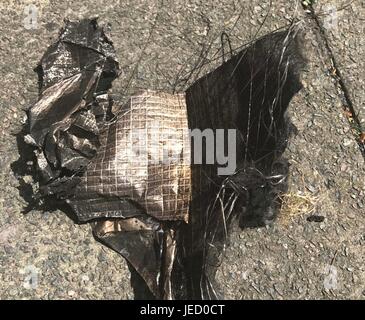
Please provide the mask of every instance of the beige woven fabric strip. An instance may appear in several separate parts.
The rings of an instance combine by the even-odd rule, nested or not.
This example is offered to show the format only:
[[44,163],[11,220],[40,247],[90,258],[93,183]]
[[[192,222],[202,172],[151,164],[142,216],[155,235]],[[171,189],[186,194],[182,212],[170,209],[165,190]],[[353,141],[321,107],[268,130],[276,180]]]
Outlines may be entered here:
[[[189,206],[191,195],[190,142],[188,130],[187,113],[184,94],[174,95],[149,91],[143,91],[142,93],[131,97],[128,103],[121,110],[116,119],[103,130],[100,137],[101,147],[98,151],[96,156],[88,166],[76,193],[83,203],[87,202],[88,214],[94,217],[123,217],[130,216],[134,204],[148,214],[160,220],[181,220],[188,221]],[[117,212],[119,205],[108,204],[108,197],[127,200],[129,205],[123,207],[123,212]]]

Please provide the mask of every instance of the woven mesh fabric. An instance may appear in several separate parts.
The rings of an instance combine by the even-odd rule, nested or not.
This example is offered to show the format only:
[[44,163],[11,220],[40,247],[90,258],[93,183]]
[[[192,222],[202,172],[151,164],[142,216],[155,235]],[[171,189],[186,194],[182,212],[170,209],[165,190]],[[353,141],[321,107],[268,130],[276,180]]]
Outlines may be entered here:
[[75,193],[76,197],[68,201],[82,221],[104,217],[128,217],[144,213],[160,220],[188,220],[189,206],[191,194],[190,145],[188,130],[187,113],[184,95],[173,95],[148,91],[144,91],[139,94],[131,97],[128,103],[123,106],[115,120],[111,121],[102,131],[100,137],[101,146],[96,155],[88,166]]

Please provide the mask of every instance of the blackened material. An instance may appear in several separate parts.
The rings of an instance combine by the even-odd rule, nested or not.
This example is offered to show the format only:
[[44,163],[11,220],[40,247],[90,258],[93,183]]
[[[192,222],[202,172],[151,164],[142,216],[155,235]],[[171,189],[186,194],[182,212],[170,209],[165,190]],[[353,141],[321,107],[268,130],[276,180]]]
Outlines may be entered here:
[[[190,146],[184,95],[173,95],[146,90],[130,97],[129,101],[121,107],[118,116],[107,124],[100,135],[100,149],[87,167],[73,195],[66,200],[76,213],[80,221],[88,221],[100,219],[94,232],[98,239],[125,257],[144,280],[156,298],[170,299],[174,297],[171,281],[173,267],[176,253],[177,225],[188,219],[189,208],[191,196],[190,161]],[[171,154],[168,159],[163,157]],[[102,234],[97,230],[103,230]]]
[[[113,103],[107,92],[118,72],[118,65],[112,43],[94,19],[78,22],[67,22],[57,42],[48,49],[37,68],[40,84],[40,97],[28,112],[28,132],[24,140],[34,148],[39,176],[39,189],[43,197],[52,196],[66,201],[81,222],[91,221],[95,237],[125,257],[144,280],[156,298],[173,299],[171,277],[176,251],[176,237],[175,222],[168,222],[179,220],[187,221],[190,199],[190,143],[186,144],[187,119],[184,95],[171,95],[147,91],[131,98],[128,104],[112,109]],[[164,159],[165,155],[173,155],[174,159]],[[118,115],[111,114],[113,109],[118,109]],[[162,151],[159,145],[165,145]]]
[[93,227],[94,235],[103,243],[125,257],[144,280],[151,291],[157,297],[159,297],[159,284],[158,279],[161,267],[161,248],[163,235],[163,231],[158,221],[146,216],[141,216],[136,218],[102,220],[95,222]]
[[146,214],[162,221],[188,220],[191,184],[190,173],[190,143],[188,138],[186,105],[184,95],[175,95],[147,90],[143,91],[130,97],[129,101],[121,107],[120,111],[113,121],[107,122],[104,129],[100,134],[100,147],[97,151],[95,156],[88,165],[75,192],[75,197],[71,197],[67,200],[82,222],[98,218],[108,218],[129,217],[142,214]]
[[316,223],[323,222],[325,218],[325,217],[320,215],[312,215],[308,217],[307,216],[307,221],[310,222],[318,222]]
[[[285,111],[291,98],[301,88],[297,74],[302,62],[293,30],[269,35],[247,48],[217,69],[196,82],[186,93],[187,109],[182,95],[170,95],[146,91],[131,98],[130,104],[122,106],[118,115],[112,115],[113,102],[107,92],[118,73],[118,65],[112,43],[94,19],[79,22],[67,22],[57,42],[48,49],[37,68],[40,82],[40,97],[28,112],[28,133],[24,140],[34,147],[40,179],[40,191],[45,196],[53,195],[66,201],[75,212],[79,221],[91,221],[96,238],[125,257],[144,280],[156,298],[170,299],[177,298],[213,299],[221,297],[214,282],[215,267],[219,264],[219,254],[226,244],[229,222],[234,218],[233,209],[243,212],[242,225],[262,214],[260,222],[271,220],[277,189],[285,185],[287,169],[280,158],[286,144],[288,133]],[[217,166],[185,162],[187,155],[194,159],[186,142],[188,127],[192,129],[237,129],[237,156],[238,170],[233,176],[217,176]],[[176,156],[175,163],[165,163],[153,152],[159,152],[147,137],[162,129],[177,129],[173,137],[162,135],[157,143],[167,147],[163,150]],[[132,132],[136,128],[146,132],[147,158],[139,154],[134,154]]]
[[[291,99],[300,89],[299,73],[305,62],[301,54],[296,28],[291,27],[286,31],[270,34],[260,39],[196,82],[187,90],[186,97],[188,112],[189,128],[210,129],[237,129],[236,145],[237,167],[236,173],[228,177],[217,175],[217,165],[193,165],[192,174],[192,200],[189,224],[189,231],[185,233],[186,261],[186,271],[190,276],[190,298],[218,299],[220,295],[214,284],[214,270],[218,263],[217,258],[227,242],[229,223],[233,220],[234,214],[241,214],[240,223],[242,227],[256,227],[264,225],[273,219],[278,207],[277,194],[287,189],[286,177],[288,173],[288,167],[281,155],[287,144],[290,125],[285,113]],[[192,159],[194,156],[194,148],[192,148]]]
[[107,117],[111,115],[111,101],[105,91],[111,87],[112,80],[117,77],[119,68],[112,43],[106,35],[103,28],[98,25],[96,19],[87,19],[80,22],[73,22],[67,21],[56,43],[50,46],[42,58],[36,70],[39,76],[40,93],[38,101],[28,110],[28,126],[29,134],[25,137],[25,141],[34,146],[37,159],[37,165],[41,179],[41,191],[45,196],[54,194],[60,197],[64,197],[66,193],[70,193],[70,188],[78,183],[71,179],[80,173],[83,169],[95,155],[99,145],[99,133]]

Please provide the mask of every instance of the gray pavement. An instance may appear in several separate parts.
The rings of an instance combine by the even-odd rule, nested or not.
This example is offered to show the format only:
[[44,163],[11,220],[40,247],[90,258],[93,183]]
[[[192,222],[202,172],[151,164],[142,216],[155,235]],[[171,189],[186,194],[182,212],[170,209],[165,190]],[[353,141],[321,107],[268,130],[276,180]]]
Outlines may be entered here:
[[[290,194],[299,199],[304,196],[312,202],[314,212],[326,218],[320,223],[306,221],[309,214],[305,210],[287,217],[284,211],[273,226],[261,229],[234,230],[231,237],[231,245],[226,251],[216,277],[227,298],[241,299],[336,298],[365,299],[365,203],[364,160],[352,134],[335,85],[328,71],[328,60],[317,27],[305,13],[298,1],[275,1],[270,8],[269,1],[190,1],[111,1],[92,0],[80,8],[79,1],[61,1],[44,0],[35,2],[38,13],[35,28],[29,29],[29,14],[23,11],[31,1],[10,1],[8,5],[0,4],[2,20],[0,24],[0,73],[3,80],[0,90],[0,104],[3,120],[0,126],[0,162],[1,166],[0,187],[0,299],[24,298],[31,299],[134,299],[128,266],[121,257],[94,240],[89,226],[76,224],[63,213],[33,211],[25,216],[20,212],[25,203],[18,191],[18,182],[9,165],[19,157],[13,134],[20,128],[24,109],[37,98],[37,78],[33,70],[48,45],[55,40],[66,16],[72,19],[100,15],[100,21],[111,23],[111,33],[123,73],[113,84],[113,94],[126,95],[138,87],[171,90],[175,85],[181,90],[190,83],[176,83],[175,79],[187,73],[194,66],[201,51],[211,44],[210,57],[220,48],[219,34],[224,30],[229,34],[234,48],[289,23],[293,17],[301,18],[305,37],[305,52],[309,62],[302,79],[304,88],[292,101],[288,112],[299,131],[291,140],[286,152],[291,164]],[[351,8],[341,11],[339,34],[332,30],[330,41],[357,110],[364,114],[363,41],[362,3],[356,0]],[[37,274],[37,284],[33,289],[26,277]],[[128,89],[124,89],[138,63],[138,69]],[[213,68],[215,63],[202,68],[202,74]],[[336,8],[342,5],[335,1]]]
[[365,1],[360,0],[354,1],[337,0],[335,1],[319,1],[315,8],[315,10],[324,29],[331,50],[340,69],[345,84],[350,94],[350,98],[359,117],[363,130],[365,130],[365,101],[363,92],[365,91],[365,78],[364,80],[365,64],[364,60],[365,52],[365,39],[364,35],[365,29],[364,23],[365,19]]

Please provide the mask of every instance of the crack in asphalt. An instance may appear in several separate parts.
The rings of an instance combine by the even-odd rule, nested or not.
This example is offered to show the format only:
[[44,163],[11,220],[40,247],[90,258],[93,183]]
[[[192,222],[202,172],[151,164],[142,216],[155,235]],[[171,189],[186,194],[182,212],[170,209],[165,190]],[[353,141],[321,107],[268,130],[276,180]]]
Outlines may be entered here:
[[[327,38],[326,31],[319,19],[312,5],[311,4],[307,5],[302,4],[305,11],[314,22],[319,31],[320,37],[325,49],[331,64],[330,72],[330,76],[335,80],[335,84],[338,90],[339,97],[343,103],[342,103],[344,111],[348,111],[350,114],[347,118],[349,122],[352,132],[359,147],[361,153],[365,162],[365,143],[361,137],[364,135],[365,130],[362,126],[357,113],[356,112],[354,105],[350,97],[349,91],[343,79],[342,74],[340,70],[334,54]],[[353,123],[349,120],[353,118]]]

